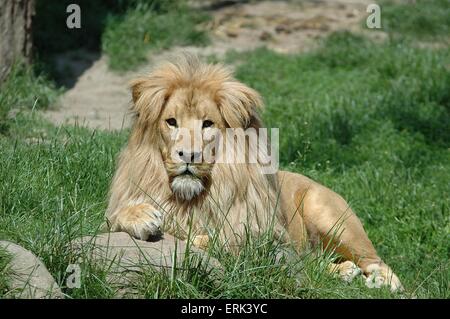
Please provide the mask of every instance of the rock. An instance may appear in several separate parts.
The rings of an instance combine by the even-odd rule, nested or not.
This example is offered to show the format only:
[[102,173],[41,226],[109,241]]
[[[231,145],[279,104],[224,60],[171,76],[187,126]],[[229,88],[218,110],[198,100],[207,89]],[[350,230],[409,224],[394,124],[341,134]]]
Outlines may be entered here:
[[296,30],[315,30],[326,31],[330,30],[328,23],[333,20],[329,18],[324,16],[319,15],[299,22],[295,27]]
[[[107,260],[117,262],[120,267],[128,269],[139,267],[143,265],[155,267],[157,269],[171,268],[178,265],[181,266],[186,259],[188,251],[187,242],[176,238],[168,234],[164,234],[163,238],[157,241],[152,242],[139,240],[133,238],[128,234],[124,232],[116,232],[114,233],[105,233],[94,236],[85,236],[77,239],[72,242],[72,247],[75,253],[81,253],[85,257],[87,252],[89,256],[97,260]],[[189,257],[201,258],[202,264],[209,270],[213,268],[221,268],[220,263],[215,259],[211,257],[204,251],[192,246],[189,249]]]
[[240,31],[239,28],[235,27],[231,27],[231,26],[227,28],[226,27],[225,32],[228,37],[234,38],[238,37]]
[[177,239],[170,235],[165,234],[161,240],[154,242],[141,241],[133,238],[125,232],[118,232],[116,233],[106,233],[95,236],[87,236],[71,241],[72,251],[80,257],[78,259],[81,264],[86,261],[106,265],[108,273],[107,280],[109,284],[115,287],[119,287],[118,294],[128,296],[137,292],[126,288],[128,286],[133,286],[133,281],[140,272],[146,267],[151,267],[158,271],[166,271],[171,272],[172,269],[185,269],[190,265],[196,268],[200,268],[208,272],[218,274],[223,268],[216,259],[211,257],[204,251],[194,247],[188,247],[186,241]]
[[64,298],[64,296],[56,282],[43,263],[31,252],[16,244],[6,241],[0,241],[0,247],[6,250],[11,255],[10,268],[11,276],[9,284],[9,293],[13,298],[28,299],[59,298]]
[[273,37],[271,33],[267,31],[263,31],[260,36],[259,39],[262,41],[266,41],[273,40]]
[[235,38],[239,35],[237,34],[239,34],[237,30],[233,29],[228,29],[226,30],[226,34],[228,37]]
[[290,34],[292,31],[289,25],[285,24],[280,24],[275,27],[276,34],[277,33],[281,33]]

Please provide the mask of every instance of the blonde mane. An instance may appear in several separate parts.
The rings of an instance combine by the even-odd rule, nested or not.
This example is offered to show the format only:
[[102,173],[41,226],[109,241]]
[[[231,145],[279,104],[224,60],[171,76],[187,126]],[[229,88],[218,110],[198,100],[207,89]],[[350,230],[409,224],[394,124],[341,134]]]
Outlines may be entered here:
[[179,88],[188,87],[209,91],[214,97],[221,114],[228,126],[236,128],[261,127],[257,108],[263,106],[259,94],[233,78],[231,72],[222,65],[204,64],[194,57],[185,54],[175,61],[166,63],[155,68],[148,76],[140,77],[131,83],[133,102],[132,111],[136,114],[128,143],[119,156],[117,170],[112,182],[107,217],[126,203],[147,201],[164,214],[164,231],[185,239],[189,231],[198,234],[216,232],[222,242],[233,246],[240,243],[248,230],[253,234],[260,234],[270,229],[279,239],[282,235],[284,222],[278,203],[278,199],[276,174],[263,174],[260,164],[229,164],[215,163],[211,173],[211,182],[207,192],[193,201],[182,201],[174,197],[169,184],[169,178],[165,169],[160,148],[162,141],[157,123],[165,103],[173,91]]

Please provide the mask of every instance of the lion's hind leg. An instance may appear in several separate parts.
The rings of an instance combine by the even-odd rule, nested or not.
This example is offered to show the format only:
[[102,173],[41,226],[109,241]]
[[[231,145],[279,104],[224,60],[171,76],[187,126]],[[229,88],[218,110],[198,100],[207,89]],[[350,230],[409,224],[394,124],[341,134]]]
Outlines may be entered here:
[[313,201],[310,201],[309,208],[304,210],[305,221],[309,232],[319,238],[327,248],[337,252],[344,260],[349,261],[333,268],[345,277],[352,273],[351,266],[353,263],[360,268],[362,272],[367,278],[366,282],[367,286],[372,288],[384,286],[390,287],[391,291],[398,291],[403,289],[399,279],[387,265],[382,260],[378,255],[372,243],[368,237],[359,219],[343,198],[333,192],[321,187],[312,197]]

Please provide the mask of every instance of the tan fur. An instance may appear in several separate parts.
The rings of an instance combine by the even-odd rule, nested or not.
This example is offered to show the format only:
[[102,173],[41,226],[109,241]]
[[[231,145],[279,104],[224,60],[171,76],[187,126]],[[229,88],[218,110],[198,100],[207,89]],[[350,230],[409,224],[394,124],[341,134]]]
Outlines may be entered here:
[[[329,248],[333,249],[348,261],[352,261],[361,268],[364,275],[371,279],[374,275],[378,281],[390,286],[393,291],[401,290],[402,286],[399,279],[377,254],[359,219],[342,197],[331,190],[300,174],[280,171],[278,175],[282,197],[282,205],[285,220],[288,220],[287,228],[292,240],[301,248],[305,241],[305,237],[314,244],[321,243]],[[345,278],[349,263],[329,269],[336,270]],[[305,225],[303,229],[298,225]],[[373,273],[376,268],[378,273]]]
[[[281,171],[272,175],[262,174],[260,164],[226,164],[201,162],[191,166],[195,171],[195,176],[206,189],[192,200],[181,200],[171,188],[175,187],[172,182],[180,176],[178,172],[182,164],[170,155],[185,149],[185,145],[177,139],[168,139],[179,131],[167,122],[169,118],[175,118],[181,127],[189,130],[200,145],[200,152],[206,141],[195,133],[199,122],[212,119],[215,128],[223,132],[227,128],[261,128],[258,110],[262,105],[261,98],[257,92],[234,79],[229,71],[221,65],[203,64],[191,56],[182,56],[179,60],[159,66],[151,74],[137,79],[131,83],[133,107],[136,117],[127,146],[120,154],[117,169],[111,185],[109,205],[106,214],[111,231],[125,231],[137,238],[145,240],[159,232],[167,232],[184,239],[191,232],[198,246],[207,246],[209,236],[217,235],[221,242],[233,249],[239,246],[247,230],[256,235],[271,229],[278,240],[292,242],[300,251],[308,241],[330,243],[345,259],[354,261],[369,276],[374,264],[381,266],[380,274],[393,289],[401,288],[399,280],[377,255],[360,222],[342,198],[330,190],[301,175]],[[339,222],[341,231],[335,239],[330,232]]]

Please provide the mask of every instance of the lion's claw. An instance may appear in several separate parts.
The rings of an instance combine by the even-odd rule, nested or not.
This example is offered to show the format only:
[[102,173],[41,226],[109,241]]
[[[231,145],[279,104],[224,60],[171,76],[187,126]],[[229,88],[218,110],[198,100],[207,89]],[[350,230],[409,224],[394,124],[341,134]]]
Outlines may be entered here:
[[135,238],[146,241],[153,237],[160,237],[162,233],[163,215],[150,204],[143,203],[135,206],[131,206],[124,209],[118,214],[117,218],[112,230],[115,231],[124,231]]

